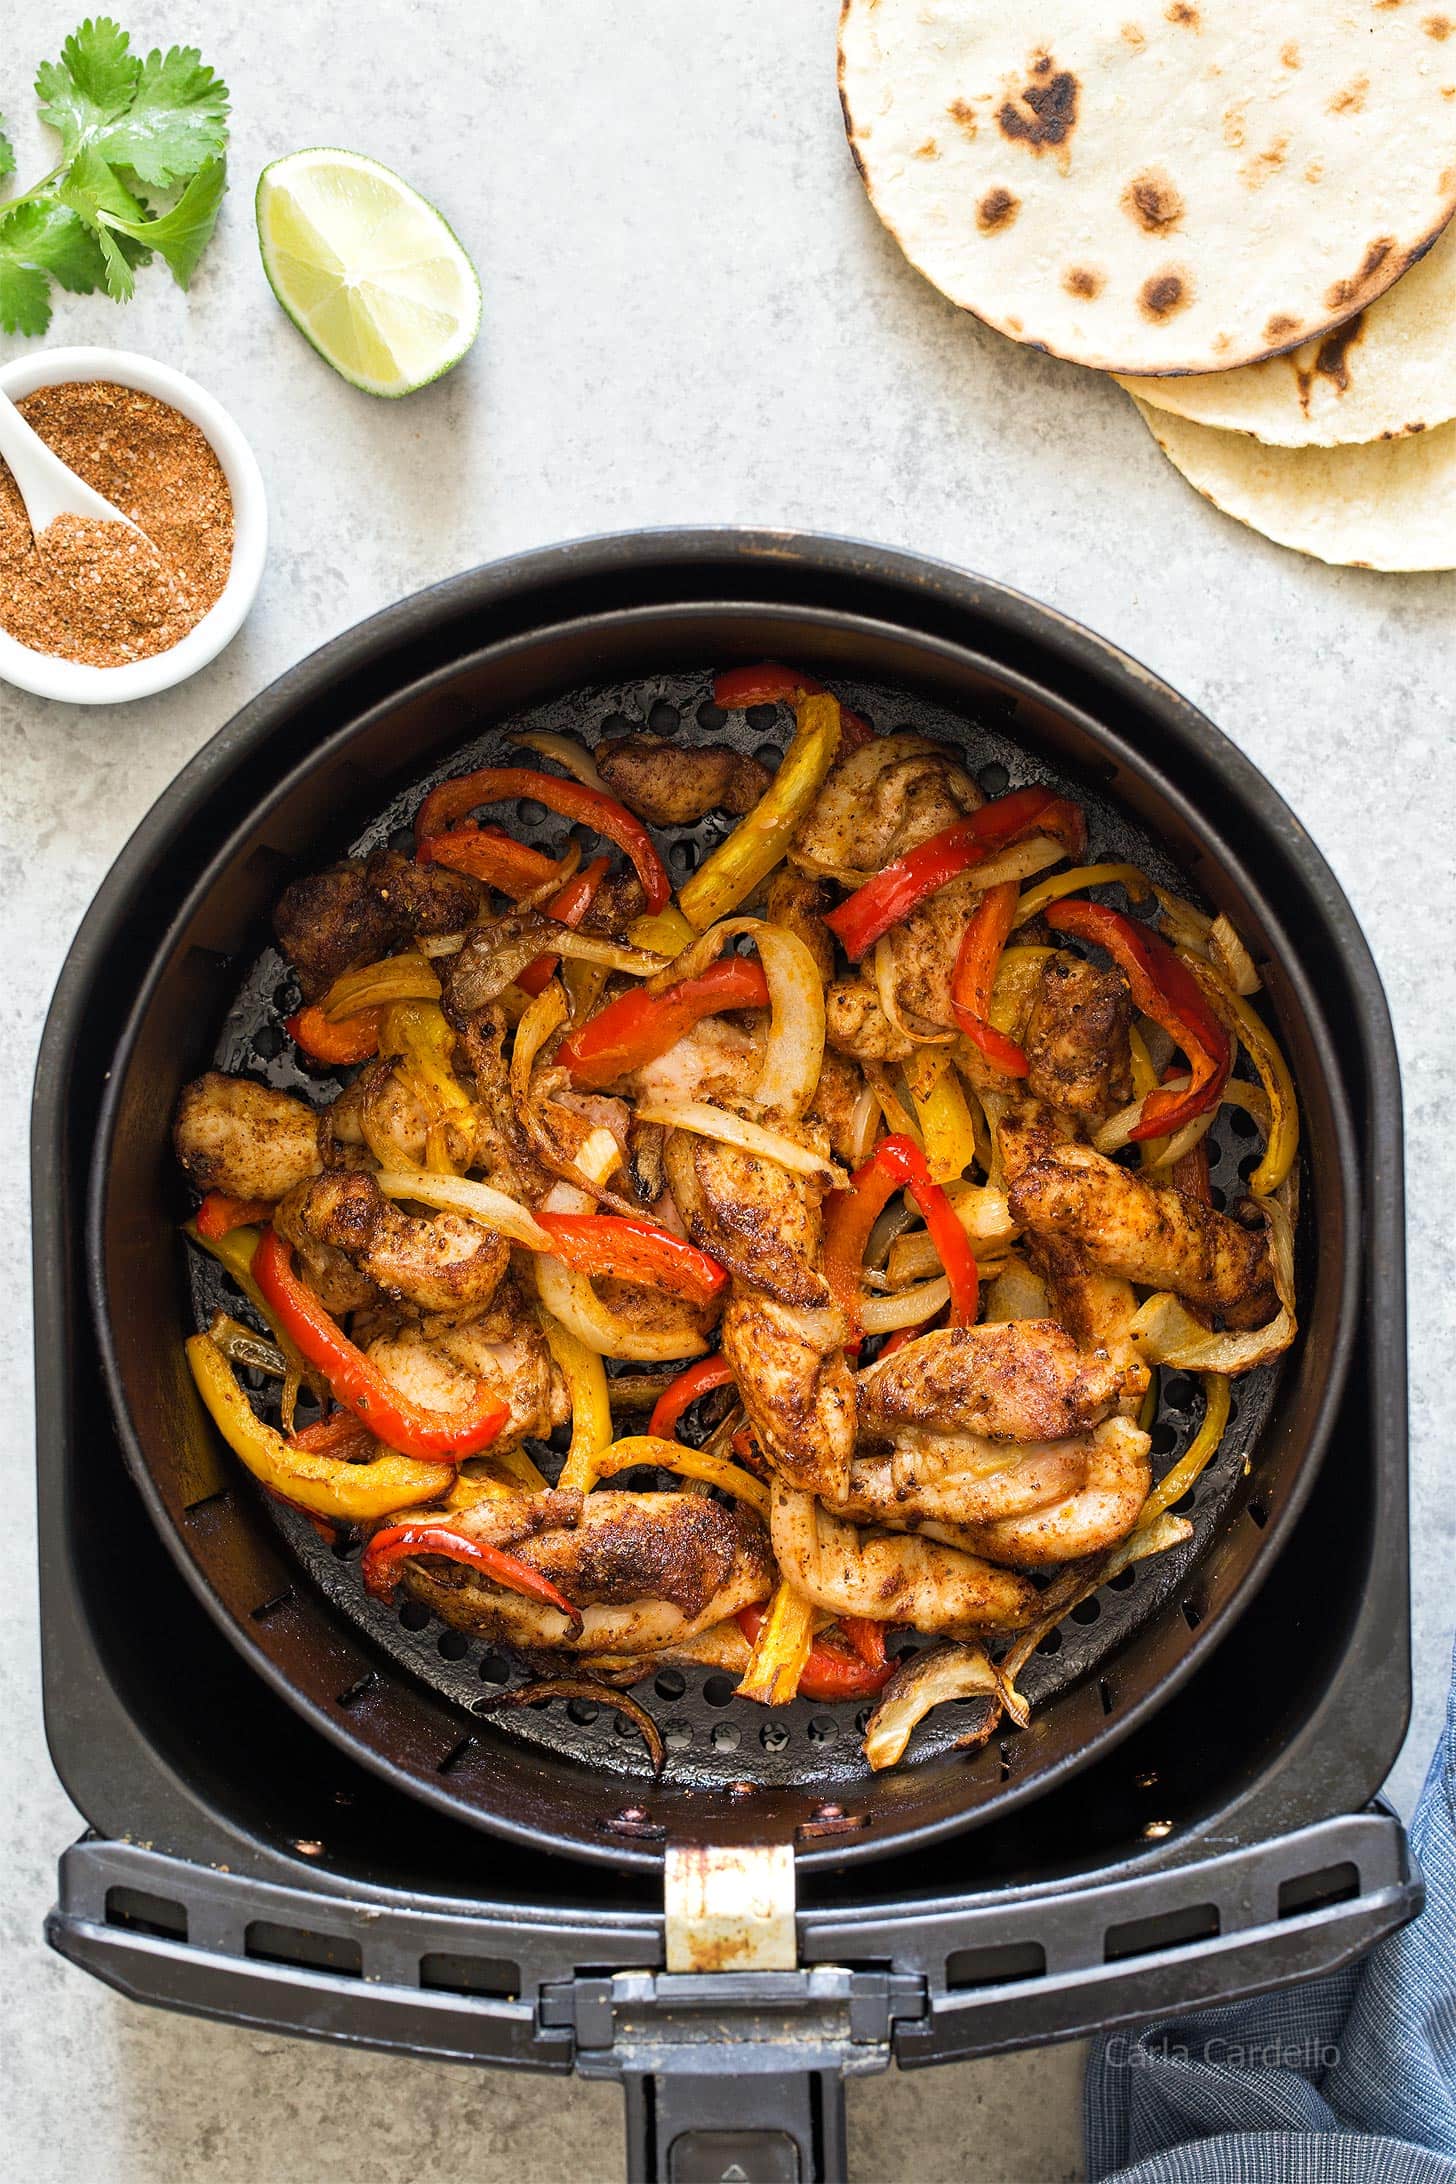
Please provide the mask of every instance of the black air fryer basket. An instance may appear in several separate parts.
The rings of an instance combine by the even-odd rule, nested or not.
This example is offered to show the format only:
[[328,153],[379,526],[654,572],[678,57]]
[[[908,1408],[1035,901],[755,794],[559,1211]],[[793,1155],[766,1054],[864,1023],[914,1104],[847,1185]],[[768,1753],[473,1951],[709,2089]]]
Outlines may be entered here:
[[[779,534],[687,533],[592,541],[476,572],[383,614],[304,663],[217,735],[152,811],[112,872],[71,953],[46,1034],[37,1087],[35,1155],[48,1721],[58,1769],[95,1830],[64,1861],[55,1945],[132,1992],[183,2007],[395,2047],[621,2077],[634,2175],[838,2175],[842,2076],[1044,2039],[1329,1967],[1410,1914],[1417,1897],[1398,1824],[1370,1805],[1398,1745],[1408,1703],[1399,1086],[1385,1006],[1365,944],[1327,866],[1272,789],[1198,713],[1111,647],[997,586],[878,549]],[[969,1754],[956,1748],[972,1716],[942,1709],[896,1771],[867,1774],[853,1710],[800,1702],[771,1714],[732,1699],[727,1678],[667,1669],[642,1688],[669,1746],[661,1780],[612,1708],[492,1709],[510,1661],[425,1616],[366,1600],[355,1563],[261,1496],[222,1449],[191,1388],[179,1343],[218,1294],[177,1240],[186,1202],[167,1136],[180,1085],[213,1062],[318,1094],[275,1029],[293,989],[267,937],[270,908],[292,874],[392,838],[433,778],[502,757],[526,721],[595,739],[622,726],[771,752],[783,726],[771,708],[725,719],[710,703],[713,669],[768,655],[812,670],[885,729],[911,725],[960,743],[988,791],[1052,778],[1088,807],[1094,855],[1128,855],[1230,915],[1250,944],[1299,1087],[1303,1124],[1299,1345],[1282,1366],[1237,1383],[1234,1424],[1190,1508],[1195,1537],[1077,1611],[1028,1669],[1032,1725]],[[1197,1423],[1197,1390],[1167,1375],[1154,1461],[1172,1464]],[[1257,1149],[1225,1119],[1214,1145],[1214,1185],[1234,1197]],[[679,880],[727,822],[666,836]],[[526,809],[515,823],[559,849],[566,825]]]

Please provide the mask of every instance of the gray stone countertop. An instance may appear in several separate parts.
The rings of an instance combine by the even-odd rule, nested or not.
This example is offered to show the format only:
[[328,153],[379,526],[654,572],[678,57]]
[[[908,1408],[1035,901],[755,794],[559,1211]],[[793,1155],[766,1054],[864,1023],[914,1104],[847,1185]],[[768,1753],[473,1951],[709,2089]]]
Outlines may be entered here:
[[[344,12],[289,0],[227,10],[129,0],[120,10],[140,45],[194,40],[234,91],[233,191],[189,297],[152,267],[126,312],[99,298],[60,297],[50,340],[137,348],[170,359],[221,395],[254,443],[271,494],[272,549],[257,609],[227,654],[189,685],[146,705],[78,713],[0,688],[0,830],[9,982],[0,1001],[7,1160],[0,1173],[6,1295],[4,1456],[13,1538],[3,1597],[7,1862],[3,2052],[11,2172],[43,2184],[394,2178],[620,2175],[615,2093],[346,2052],[138,2010],[47,1955],[39,1936],[58,1853],[78,1823],[50,1770],[41,1736],[32,1553],[25,1143],[33,1053],[48,996],[76,923],[125,837],[180,766],[246,699],[324,640],[398,597],[480,561],[564,537],[640,525],[733,522],[837,531],[942,556],[1047,600],[1140,657],[1203,707],[1283,791],[1330,858],[1370,936],[1396,1015],[1410,1131],[1416,1720],[1392,1790],[1408,1810],[1436,1732],[1449,1652],[1456,1531],[1438,1389],[1453,1343],[1454,1148],[1442,1119],[1456,1073],[1450,963],[1456,776],[1451,689],[1453,580],[1335,571],[1272,547],[1205,506],[1168,468],[1114,384],[1014,346],[949,307],[905,263],[865,203],[839,127],[830,1],[526,0],[486,9],[455,0],[361,0]],[[392,164],[441,207],[479,265],[486,313],[477,349],[451,377],[400,405],[370,400],[333,377],[272,303],[255,248],[250,193],[266,160],[313,142],[353,146]],[[1078,2050],[1062,2049],[855,2085],[850,2107],[856,2174],[888,2184],[977,2176],[1042,2182],[1079,2173]],[[82,12],[74,0],[28,0],[0,56],[0,95],[28,176],[44,154],[26,84]]]

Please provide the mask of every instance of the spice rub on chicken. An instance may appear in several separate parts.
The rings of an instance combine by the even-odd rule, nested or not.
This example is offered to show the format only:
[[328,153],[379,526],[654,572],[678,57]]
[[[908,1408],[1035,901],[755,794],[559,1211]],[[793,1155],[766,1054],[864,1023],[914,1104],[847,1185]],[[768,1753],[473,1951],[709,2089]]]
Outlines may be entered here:
[[[243,1280],[275,1343],[287,1431],[233,1379],[228,1321],[188,1344],[199,1391],[244,1463],[278,1494],[366,1534],[360,1573],[373,1593],[402,1586],[457,1629],[620,1687],[667,1658],[711,1664],[764,1704],[804,1693],[878,1703],[866,1750],[901,1749],[936,1678],[896,1664],[889,1642],[902,1629],[949,1641],[978,1667],[988,1734],[1005,1688],[990,1660],[1041,1627],[1040,1573],[1057,1570],[1067,1607],[1125,1558],[1188,1536],[1152,1485],[1151,1368],[1197,1372],[1215,1405],[1225,1377],[1270,1361],[1295,1337],[1292,1242],[1298,1121],[1286,1072],[1233,949],[1199,945],[1208,923],[1163,889],[1161,923],[1111,907],[1109,890],[1155,900],[1132,867],[1082,864],[1087,820],[1073,801],[1035,782],[988,800],[960,752],[915,732],[882,735],[794,670],[764,663],[714,685],[723,709],[792,703],[794,734],[776,772],[724,745],[633,735],[580,752],[554,733],[531,741],[562,773],[501,764],[444,781],[420,805],[415,858],[389,849],[292,882],[275,917],[307,1006],[284,1027],[312,1068],[310,1102],[211,1070],[180,1095],[174,1145],[202,1199],[190,1232]],[[1233,1096],[1263,1133],[1247,1225],[1215,1206],[1200,1141]],[[490,818],[537,803],[572,825],[554,857]],[[665,859],[668,836],[714,810],[740,820],[705,858]],[[300,1428],[291,1398],[305,1372],[325,1412]]]

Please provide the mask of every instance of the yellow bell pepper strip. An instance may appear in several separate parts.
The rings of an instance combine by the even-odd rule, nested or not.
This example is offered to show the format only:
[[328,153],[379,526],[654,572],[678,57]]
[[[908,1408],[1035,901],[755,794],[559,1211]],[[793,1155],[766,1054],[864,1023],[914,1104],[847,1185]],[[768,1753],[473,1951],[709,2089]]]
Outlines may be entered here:
[[905,1084],[913,1105],[932,1180],[942,1185],[961,1177],[976,1155],[974,1125],[960,1083],[946,1053],[921,1050],[904,1065]]
[[1014,920],[1019,894],[1018,882],[1009,881],[988,889],[965,927],[953,967],[950,990],[952,1014],[959,1029],[996,1069],[1013,1078],[1025,1078],[1030,1067],[1024,1049],[992,1024],[991,1011],[996,974]]
[[322,1399],[327,1395],[327,1380],[309,1364],[283,1328],[253,1277],[252,1264],[261,1231],[253,1226],[233,1228],[217,1236],[205,1235],[195,1221],[185,1225],[184,1233],[217,1260],[268,1326],[284,1358],[292,1391],[285,1386],[284,1424],[290,1424],[296,1387],[301,1381]]
[[381,1011],[375,1006],[333,1023],[318,1004],[299,1011],[285,1019],[285,1030],[310,1058],[334,1066],[354,1064],[370,1058],[378,1049]]
[[542,1306],[537,1307],[538,1318],[553,1358],[564,1379],[571,1405],[571,1443],[558,1482],[562,1488],[588,1491],[594,1483],[596,1459],[613,1441],[613,1429],[608,1382],[602,1357]]
[[451,1465],[424,1463],[391,1451],[363,1464],[306,1444],[307,1434],[291,1442],[257,1416],[218,1345],[207,1335],[196,1335],[186,1342],[187,1360],[201,1398],[230,1448],[265,1487],[311,1515],[346,1523],[371,1522],[396,1510],[435,1500],[447,1490],[455,1474]]
[[424,1460],[458,1462],[488,1446],[509,1418],[509,1407],[482,1382],[471,1405],[455,1415],[424,1409],[400,1394],[361,1350],[346,1337],[326,1309],[293,1271],[291,1248],[270,1225],[262,1231],[253,1262],[253,1277],[277,1320],[307,1361],[322,1371],[340,1404],[353,1411],[387,1447]]
[[1253,1063],[1269,1101],[1270,1119],[1264,1155],[1248,1180],[1251,1194],[1259,1199],[1272,1195],[1288,1177],[1298,1151],[1300,1126],[1294,1083],[1281,1049],[1257,1012],[1209,967],[1192,956],[1179,957],[1225,1025],[1238,1036]]
[[1171,1508],[1191,1487],[1218,1449],[1228,1422],[1231,1404],[1229,1379],[1224,1374],[1210,1373],[1201,1375],[1205,1400],[1205,1413],[1196,1435],[1182,1457],[1150,1492],[1138,1517],[1136,1530],[1145,1531],[1165,1511]]
[[[798,704],[805,695],[824,693],[825,685],[803,672],[769,660],[757,664],[720,672],[713,682],[713,702],[726,712],[782,702]],[[842,706],[841,757],[873,739],[875,732],[870,722],[861,714]]]
[[706,1450],[694,1449],[673,1440],[649,1434],[624,1437],[599,1454],[595,1462],[599,1477],[608,1477],[635,1467],[651,1465],[719,1488],[753,1509],[767,1524],[770,1507],[770,1490],[767,1485],[733,1463]]
[[272,1206],[271,1201],[233,1197],[218,1191],[212,1191],[205,1195],[194,1216],[196,1231],[199,1238],[209,1241],[219,1239],[242,1226],[254,1226],[271,1218]]
[[824,1211],[824,1273],[849,1325],[852,1343],[862,1336],[862,1272],[865,1247],[877,1217],[896,1190],[907,1189],[929,1228],[950,1286],[951,1324],[965,1327],[975,1322],[979,1298],[979,1275],[970,1243],[944,1190],[932,1181],[924,1153],[909,1139],[894,1134],[881,1140],[870,1159],[855,1172],[848,1190],[832,1194]]
[[769,1006],[769,991],[763,967],[755,958],[726,956],[711,964],[706,971],[654,995],[639,985],[625,992],[568,1035],[557,1051],[556,1062],[584,1089],[602,1089],[663,1055],[704,1016],[729,1010]]
[[452,1118],[469,1142],[475,1134],[476,1108],[454,1071],[455,1034],[438,1003],[423,1001],[393,1003],[384,1011],[379,1040],[380,1053],[398,1060],[396,1074],[418,1102],[428,1119],[429,1166],[444,1173],[454,1171],[442,1138]]
[[725,1358],[720,1354],[705,1357],[691,1364],[675,1377],[659,1397],[651,1413],[648,1430],[652,1437],[672,1441],[678,1423],[685,1412],[704,1394],[734,1383],[735,1375]]
[[660,912],[643,915],[629,924],[627,936],[631,945],[663,955],[670,963],[698,938],[697,933],[674,904],[669,903]]
[[1079,806],[1045,788],[1028,787],[1007,793],[944,829],[875,875],[824,920],[856,963],[890,927],[903,921],[922,901],[993,854],[1033,834],[1052,835],[1072,857],[1080,853],[1086,838],[1085,818]]
[[768,791],[685,883],[678,896],[681,914],[700,933],[736,909],[784,858],[840,750],[843,728],[841,707],[831,695],[813,692],[798,704],[796,729]]
[[552,1255],[586,1276],[608,1276],[662,1291],[695,1304],[707,1304],[720,1294],[727,1281],[726,1270],[707,1253],[656,1224],[626,1216],[598,1213],[578,1214],[541,1211],[534,1218],[552,1240]]
[[429,960],[419,951],[407,951],[342,974],[317,1006],[332,1027],[378,1006],[410,1000],[440,1000],[441,983]]
[[387,1527],[375,1532],[367,1544],[360,1568],[366,1590],[375,1597],[388,1600],[398,1582],[398,1563],[422,1555],[433,1555],[474,1568],[496,1585],[547,1604],[566,1616],[574,1633],[582,1629],[582,1613],[545,1577],[508,1551],[471,1538],[444,1523],[421,1522]]
[[441,862],[435,837],[477,807],[501,801],[534,800],[577,823],[584,824],[622,849],[633,864],[651,911],[660,910],[671,897],[671,884],[665,867],[644,825],[618,801],[575,780],[521,767],[485,768],[444,782],[427,796],[415,816],[416,845],[431,841],[435,860]]
[[1152,900],[1151,883],[1141,869],[1129,863],[1107,862],[1073,868],[1040,880],[1022,894],[1013,923],[1018,928],[1028,922],[1051,904],[1070,894],[1084,892],[1097,886],[1121,883],[1132,900],[1143,902]]
[[738,1623],[755,1650],[736,1695],[780,1705],[797,1695],[823,1703],[869,1698],[879,1692],[899,1664],[882,1656],[875,1666],[858,1647],[852,1652],[812,1636],[813,1608],[786,1584],[780,1585],[767,1614],[757,1605],[739,1611]]
[[1159,1088],[1146,1096],[1142,1120],[1131,1130],[1129,1142],[1170,1135],[1218,1102],[1234,1058],[1229,1036],[1189,967],[1151,927],[1097,904],[1067,901],[1052,905],[1045,914],[1048,926],[1103,948],[1126,974],[1135,1005],[1166,1032],[1188,1057],[1191,1082],[1184,1092]]

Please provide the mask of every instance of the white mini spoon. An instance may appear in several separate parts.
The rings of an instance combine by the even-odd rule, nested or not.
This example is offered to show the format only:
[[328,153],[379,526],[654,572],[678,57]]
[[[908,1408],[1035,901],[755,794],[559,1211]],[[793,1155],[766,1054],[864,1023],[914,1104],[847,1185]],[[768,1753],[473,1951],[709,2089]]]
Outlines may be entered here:
[[75,474],[35,432],[6,393],[0,392],[0,453],[11,472],[24,503],[33,535],[37,538],[62,514],[118,522],[145,538],[142,528]]

